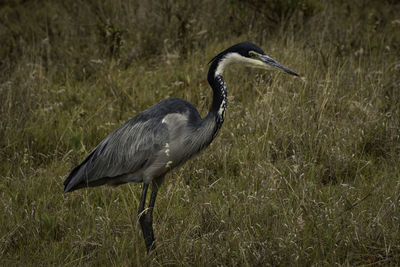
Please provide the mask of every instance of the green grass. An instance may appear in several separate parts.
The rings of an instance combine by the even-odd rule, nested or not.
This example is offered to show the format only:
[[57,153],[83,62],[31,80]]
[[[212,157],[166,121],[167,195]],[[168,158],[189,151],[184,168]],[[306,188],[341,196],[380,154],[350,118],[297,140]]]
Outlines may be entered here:
[[[0,265],[37,266],[159,265],[198,266],[316,266],[400,265],[400,81],[398,5],[389,1],[362,1],[357,4],[304,1],[285,1],[289,6],[279,6],[277,1],[251,1],[249,7],[241,1],[222,1],[214,11],[210,1],[190,2],[188,11],[179,11],[185,2],[180,2],[170,10],[151,1],[136,13],[136,2],[80,3],[81,7],[47,1],[11,2],[0,8],[2,49],[0,85],[1,112],[0,133]],[[141,186],[136,184],[124,185],[117,188],[99,187],[63,194],[62,182],[73,168],[109,133],[126,120],[158,101],[170,97],[181,97],[191,101],[204,116],[211,104],[211,91],[206,81],[207,62],[222,49],[242,40],[250,40],[260,45],[268,54],[302,75],[303,80],[283,74],[233,66],[225,74],[229,92],[227,117],[219,135],[205,152],[169,174],[159,194],[155,207],[154,226],[157,243],[156,254],[147,255],[136,215]],[[164,22],[170,19],[163,32],[155,17]],[[270,21],[266,13],[255,11],[269,7]],[[187,31],[175,33],[183,23]],[[126,16],[129,12],[136,14],[130,21]],[[33,9],[33,16],[24,16]],[[190,8],[198,11],[191,15]]]

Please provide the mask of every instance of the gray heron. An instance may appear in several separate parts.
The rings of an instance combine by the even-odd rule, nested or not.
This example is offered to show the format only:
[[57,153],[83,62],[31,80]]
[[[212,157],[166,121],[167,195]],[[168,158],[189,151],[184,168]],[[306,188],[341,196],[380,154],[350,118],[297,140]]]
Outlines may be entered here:
[[[138,209],[138,216],[144,239],[147,252],[155,248],[155,240],[153,230],[152,215],[158,190],[168,172],[186,161],[207,147],[216,136],[223,123],[227,104],[227,88],[222,76],[224,70],[227,65],[234,63],[242,63],[246,65],[266,69],[277,69],[298,77],[299,75],[265,54],[263,50],[256,45],[248,42],[243,42],[232,46],[215,56],[209,63],[208,82],[213,90],[213,98],[211,107],[207,115],[203,119],[192,103],[180,98],[172,98],[166,99],[150,107],[127,121],[102,141],[88,156],[82,163],[74,168],[64,182],[64,192],[70,192],[81,188],[99,186],[105,184],[115,186],[130,182],[143,183],[143,187]],[[150,184],[152,184],[148,208],[145,210],[146,196]]]

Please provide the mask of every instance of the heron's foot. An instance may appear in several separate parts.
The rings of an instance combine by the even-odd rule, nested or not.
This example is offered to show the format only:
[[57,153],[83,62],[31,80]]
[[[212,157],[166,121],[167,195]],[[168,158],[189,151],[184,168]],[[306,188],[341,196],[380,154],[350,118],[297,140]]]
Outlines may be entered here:
[[155,241],[153,229],[152,224],[152,216],[150,212],[142,214],[141,215],[139,218],[139,221],[141,225],[142,230],[146,248],[147,253],[151,252],[150,251],[155,249]]

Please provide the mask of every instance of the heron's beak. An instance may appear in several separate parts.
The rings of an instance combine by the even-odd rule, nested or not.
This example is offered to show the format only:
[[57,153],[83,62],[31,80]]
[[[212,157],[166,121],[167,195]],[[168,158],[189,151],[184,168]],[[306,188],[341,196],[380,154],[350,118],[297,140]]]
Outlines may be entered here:
[[275,68],[281,71],[283,71],[289,74],[297,76],[301,76],[300,75],[293,71],[288,68],[272,58],[271,58],[266,55],[260,55],[259,60],[260,60],[268,66],[271,67]]

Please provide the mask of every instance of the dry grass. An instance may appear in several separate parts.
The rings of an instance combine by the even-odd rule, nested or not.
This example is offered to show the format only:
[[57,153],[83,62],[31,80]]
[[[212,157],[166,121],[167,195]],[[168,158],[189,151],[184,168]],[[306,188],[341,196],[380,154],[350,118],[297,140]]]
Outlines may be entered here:
[[[255,266],[364,265],[400,265],[400,116],[399,5],[388,1],[361,1],[356,4],[303,1],[284,1],[290,8],[277,6],[278,1],[250,1],[248,5],[241,1],[221,1],[216,9],[210,1],[181,3],[161,6],[151,0],[146,4],[106,1],[102,4],[92,1],[75,4],[57,4],[50,1],[29,1],[23,4],[12,1],[0,8],[2,49],[0,96],[3,104],[0,108],[0,176],[0,265],[130,266],[135,265]],[[157,254],[146,255],[136,216],[140,185],[125,185],[115,189],[103,187],[63,194],[62,181],[73,167],[110,132],[126,120],[157,101],[173,96],[189,99],[205,115],[211,103],[211,91],[206,83],[207,61],[229,45],[245,39],[258,43],[270,55],[304,76],[303,81],[278,73],[233,67],[224,74],[230,91],[227,118],[218,137],[204,153],[170,174],[160,192],[155,211],[155,231],[158,244]],[[268,14],[257,11],[269,8]]]

